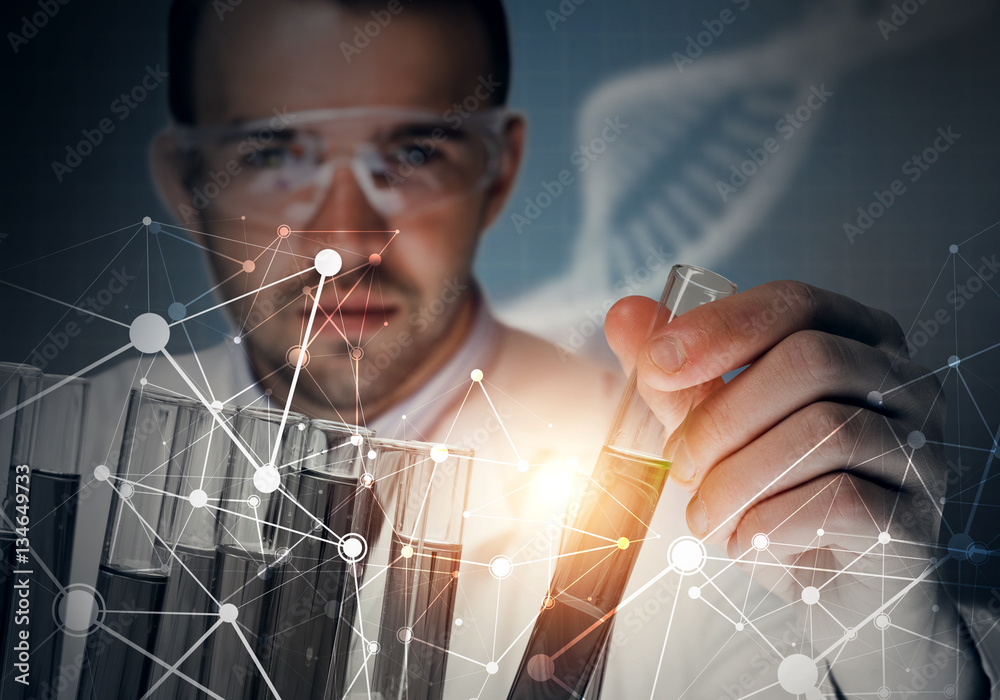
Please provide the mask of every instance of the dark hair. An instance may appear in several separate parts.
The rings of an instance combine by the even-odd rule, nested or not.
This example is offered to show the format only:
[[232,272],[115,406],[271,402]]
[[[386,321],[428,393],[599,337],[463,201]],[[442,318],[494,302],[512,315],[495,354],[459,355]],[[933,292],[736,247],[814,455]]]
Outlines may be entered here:
[[[171,115],[179,124],[194,124],[194,91],[193,86],[195,45],[200,24],[209,0],[174,0],[170,9],[168,33],[168,64],[169,78],[168,99]],[[511,68],[509,31],[507,19],[502,0],[408,0],[407,7],[433,12],[454,13],[456,9],[467,9],[481,22],[488,38],[491,69],[495,80],[500,85],[493,94],[493,104],[504,105],[508,97]],[[386,0],[328,0],[353,11],[384,8]]]

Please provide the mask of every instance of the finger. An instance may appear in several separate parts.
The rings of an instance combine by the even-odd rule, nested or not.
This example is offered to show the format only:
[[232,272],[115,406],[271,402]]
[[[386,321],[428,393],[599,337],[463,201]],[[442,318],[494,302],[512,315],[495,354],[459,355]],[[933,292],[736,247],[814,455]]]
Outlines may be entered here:
[[[927,420],[929,410],[943,415],[943,402],[935,403],[936,382],[912,381],[923,374],[915,365],[896,363],[882,351],[852,340],[814,331],[801,331],[787,338],[725,386],[710,394],[688,415],[680,429],[671,438],[665,454],[673,462],[672,477],[687,488],[696,489],[714,465],[760,436],[794,413],[816,402],[830,401],[881,410],[898,419],[910,419],[914,425],[938,424]],[[905,392],[896,392],[887,403],[876,390],[908,385]],[[809,439],[823,439],[825,434],[810,433]]]
[[[785,491],[790,491],[823,475],[845,472],[862,477],[890,492],[903,491],[914,450],[906,443],[905,434],[893,420],[870,411],[831,402],[820,402],[805,407],[747,446],[720,462],[705,476],[688,508],[688,523],[693,533],[701,537],[711,534],[710,541],[721,544],[728,541],[739,524],[741,516],[759,503]],[[943,485],[934,480],[935,497],[943,494]]]
[[635,359],[650,330],[650,324],[656,312],[657,302],[649,298],[638,296],[631,296],[619,300],[608,312],[604,326],[607,341],[618,359],[626,375],[630,375],[635,366]]
[[812,329],[855,340],[894,354],[902,347],[904,337],[898,325],[889,314],[868,307],[846,297],[797,282],[773,282],[693,309],[657,330],[639,351],[636,362],[641,378],[652,387],[664,391],[674,391],[702,383],[754,361],[785,338],[799,331]]

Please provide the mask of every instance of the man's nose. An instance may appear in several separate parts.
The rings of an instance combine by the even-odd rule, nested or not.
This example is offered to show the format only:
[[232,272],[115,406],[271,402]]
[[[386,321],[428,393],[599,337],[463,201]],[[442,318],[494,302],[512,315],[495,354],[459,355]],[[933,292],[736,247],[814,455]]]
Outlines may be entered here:
[[389,230],[389,221],[372,206],[348,164],[343,164],[334,171],[330,186],[316,214],[306,227],[307,232],[316,232],[315,236],[307,234],[307,237],[320,243],[331,244],[338,248],[345,257],[345,268],[352,262],[350,252],[366,259],[373,252],[378,252],[379,242],[385,237],[378,234]]

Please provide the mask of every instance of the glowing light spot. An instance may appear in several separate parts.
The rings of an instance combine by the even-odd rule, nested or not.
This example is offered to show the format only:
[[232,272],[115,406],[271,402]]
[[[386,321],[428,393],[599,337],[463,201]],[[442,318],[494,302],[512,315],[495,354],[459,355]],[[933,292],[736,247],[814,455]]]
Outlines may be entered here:
[[630,545],[630,540],[626,537],[620,537],[617,541],[617,547],[621,550],[626,550]]

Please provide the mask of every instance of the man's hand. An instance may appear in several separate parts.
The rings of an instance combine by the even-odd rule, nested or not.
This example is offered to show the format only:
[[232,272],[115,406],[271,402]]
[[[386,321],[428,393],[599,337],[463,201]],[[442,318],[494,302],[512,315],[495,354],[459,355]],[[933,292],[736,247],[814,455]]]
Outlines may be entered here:
[[[850,674],[835,673],[845,692],[873,693],[892,678],[913,688],[914,676],[941,649],[949,650],[948,667],[959,663],[958,617],[939,590],[931,561],[938,538],[946,483],[942,440],[945,406],[941,384],[932,373],[908,360],[903,332],[892,316],[839,295],[795,282],[774,282],[690,311],[644,339],[656,302],[634,297],[621,300],[610,312],[605,326],[608,339],[626,371],[637,368],[640,393],[673,433],[665,449],[674,481],[693,494],[687,509],[687,522],[693,534],[726,550],[769,589],[809,611],[813,657],[850,637],[854,664]],[[934,680],[923,679],[921,689],[967,694],[980,678],[971,672],[967,688],[955,670],[935,669]],[[726,385],[721,374],[750,365]],[[886,678],[880,653],[893,671]],[[928,647],[928,635],[946,646]]]

